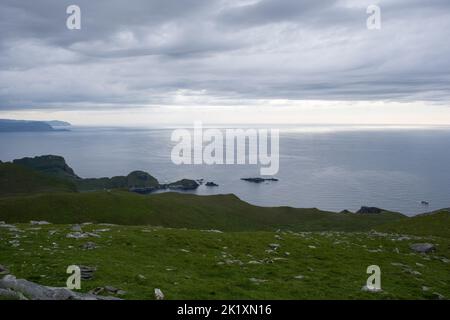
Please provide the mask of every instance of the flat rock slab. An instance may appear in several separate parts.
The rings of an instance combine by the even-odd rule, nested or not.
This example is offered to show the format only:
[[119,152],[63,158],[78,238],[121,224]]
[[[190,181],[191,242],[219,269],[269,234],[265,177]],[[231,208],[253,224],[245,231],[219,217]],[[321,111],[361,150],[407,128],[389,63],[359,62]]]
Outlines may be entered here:
[[435,245],[434,245],[430,243],[417,243],[415,244],[411,244],[410,247],[413,251],[421,253],[427,253],[435,251],[436,249]]

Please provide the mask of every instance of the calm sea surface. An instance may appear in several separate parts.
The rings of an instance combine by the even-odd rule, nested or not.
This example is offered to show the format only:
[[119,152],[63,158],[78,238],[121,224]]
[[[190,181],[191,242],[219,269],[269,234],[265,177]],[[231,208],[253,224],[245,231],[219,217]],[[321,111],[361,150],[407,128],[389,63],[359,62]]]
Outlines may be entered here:
[[[138,129],[75,127],[69,132],[29,133],[0,133],[0,160],[7,161],[21,157],[48,154],[62,155],[77,174],[83,177],[97,177],[123,175],[137,169],[147,171],[164,183],[182,178],[203,179],[219,183],[219,188],[200,187],[195,193],[199,194],[232,193],[251,203],[264,206],[274,206],[315,207],[326,210],[339,211],[344,209],[355,210],[362,205],[376,206],[405,213],[410,215],[450,206],[450,128],[413,128],[322,126],[280,127],[280,167],[276,182],[257,184],[240,181],[242,177],[259,176],[259,167],[254,165],[176,165],[171,162],[170,155],[174,143],[170,141],[172,129]],[[420,204],[422,200],[430,201],[428,208]]]

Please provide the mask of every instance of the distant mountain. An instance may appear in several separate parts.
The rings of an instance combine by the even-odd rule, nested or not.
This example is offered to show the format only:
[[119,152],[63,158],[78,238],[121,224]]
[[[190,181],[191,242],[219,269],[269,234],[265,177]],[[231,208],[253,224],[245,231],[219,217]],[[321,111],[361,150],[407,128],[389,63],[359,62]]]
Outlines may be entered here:
[[0,132],[38,132],[61,131],[69,131],[66,129],[54,129],[50,123],[56,123],[59,124],[54,126],[68,126],[64,124],[67,122],[56,122],[52,121],[48,122],[42,121],[15,120],[6,119],[0,119]]

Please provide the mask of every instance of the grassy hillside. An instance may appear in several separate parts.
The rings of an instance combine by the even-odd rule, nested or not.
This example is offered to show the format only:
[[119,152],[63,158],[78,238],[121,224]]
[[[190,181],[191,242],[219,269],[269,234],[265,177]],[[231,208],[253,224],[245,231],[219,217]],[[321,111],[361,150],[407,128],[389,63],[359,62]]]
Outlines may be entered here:
[[268,208],[254,206],[242,201],[233,195],[198,196],[189,194],[171,193],[164,193],[145,196],[127,192],[115,191],[98,191],[100,192],[79,193],[43,194],[15,197],[0,198],[0,219],[10,223],[21,222],[27,222],[31,220],[47,220],[54,223],[71,223],[94,222],[112,223],[126,225],[151,225],[178,228],[207,229],[217,229],[231,231],[273,230],[280,228],[285,229],[311,231],[328,230],[351,231],[367,230],[381,224],[407,218],[400,214],[390,213],[375,214],[371,215],[334,213],[326,212],[315,209],[299,209],[286,207]]
[[450,238],[450,213],[447,209],[430,214],[423,214],[408,219],[404,219],[400,221],[396,221],[376,227],[377,230],[388,232],[392,232],[422,236],[430,235]]
[[[65,287],[67,266],[74,264],[97,267],[93,280],[82,280],[81,287],[83,292],[102,286],[112,286],[127,291],[121,298],[130,299],[154,299],[153,288],[160,288],[168,299],[435,299],[440,296],[450,297],[449,247],[450,239],[442,238],[401,238],[395,235],[366,232],[351,233],[329,232],[227,232],[223,233],[138,226],[83,225],[81,230],[95,234],[85,239],[66,238],[71,231],[71,225],[55,225],[33,226],[27,223],[16,225],[12,228],[0,227],[0,264],[6,266],[15,276],[45,285]],[[367,280],[366,267],[375,264],[380,266],[382,272],[381,281],[382,292],[372,293],[361,291]],[[438,246],[436,253],[424,255],[412,252],[409,247],[410,243],[430,241]],[[88,241],[97,244],[93,250],[82,249]],[[272,243],[279,245],[274,251]]]
[[49,192],[73,192],[77,190],[74,184],[68,181],[49,176],[19,165],[8,163],[0,163],[0,195],[25,194],[35,193],[42,192],[40,193]]
[[72,168],[68,166],[63,157],[54,155],[46,155],[44,156],[39,156],[32,158],[28,157],[20,159],[13,160],[13,163],[19,165],[26,167],[47,175],[52,176],[59,178],[73,179],[78,177],[74,172]]

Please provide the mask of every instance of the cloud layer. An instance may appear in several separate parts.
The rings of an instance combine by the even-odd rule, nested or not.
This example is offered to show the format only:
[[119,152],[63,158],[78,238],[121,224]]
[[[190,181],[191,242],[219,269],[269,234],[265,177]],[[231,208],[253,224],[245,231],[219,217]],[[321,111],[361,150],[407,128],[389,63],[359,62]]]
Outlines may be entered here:
[[[446,104],[450,101],[450,2],[445,0],[381,0],[382,30],[372,31],[366,29],[366,7],[374,1],[348,0],[301,1],[297,0],[97,0],[53,1],[2,0],[0,4],[0,110],[47,108],[70,110],[175,105],[248,105],[270,100],[349,100],[428,101]],[[78,31],[66,29],[66,7],[72,4],[80,5],[82,15],[82,29]]]

